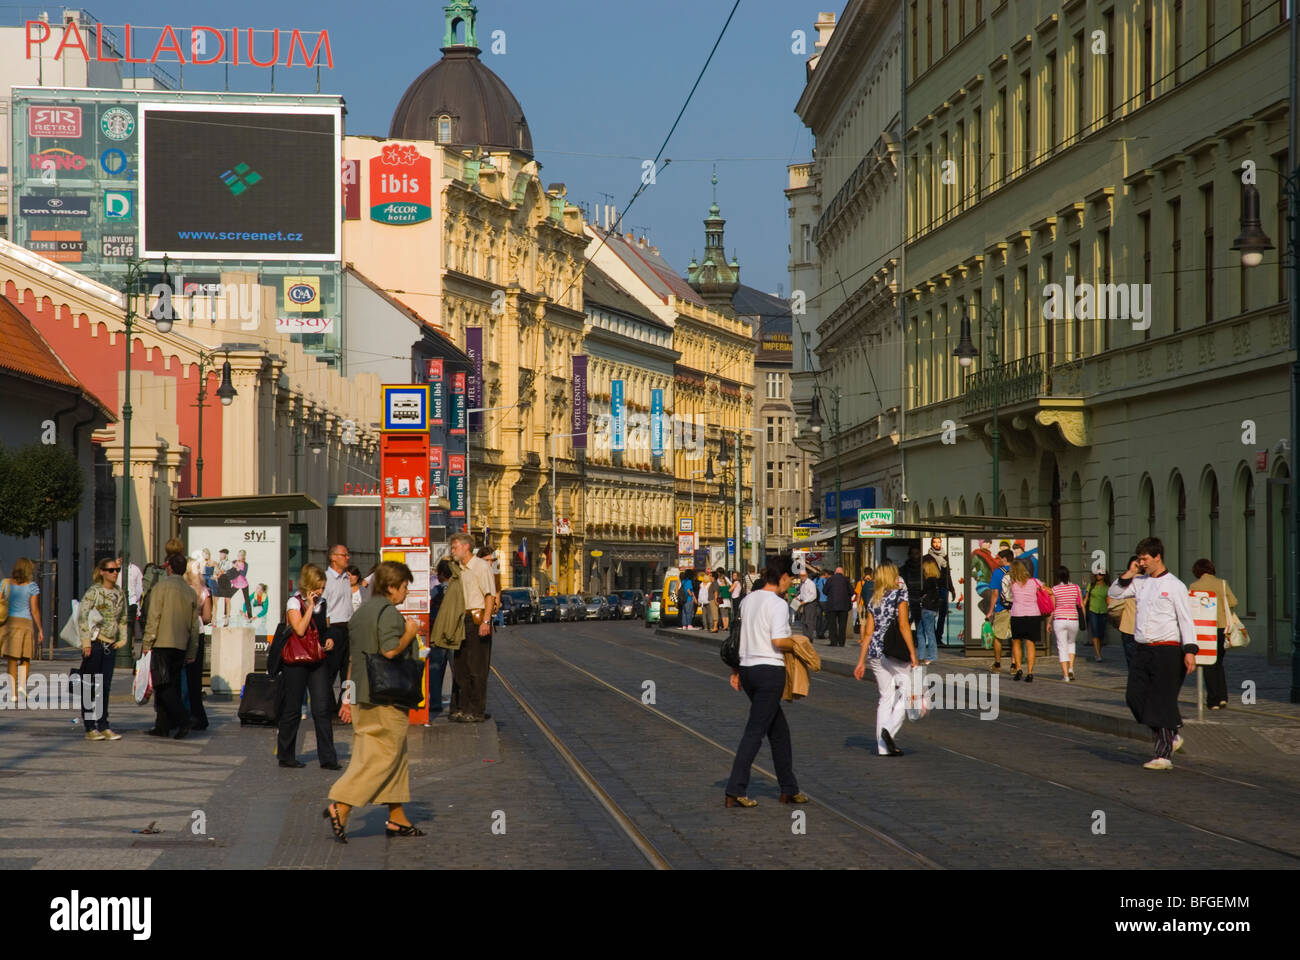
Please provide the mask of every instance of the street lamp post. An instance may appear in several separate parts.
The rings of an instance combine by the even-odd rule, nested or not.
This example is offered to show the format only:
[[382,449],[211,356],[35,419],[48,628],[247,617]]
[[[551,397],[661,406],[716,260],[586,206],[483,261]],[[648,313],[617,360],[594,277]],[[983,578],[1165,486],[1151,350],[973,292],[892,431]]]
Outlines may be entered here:
[[[737,450],[741,449],[739,432],[752,432],[758,436],[758,452],[757,459],[753,461],[753,481],[757,499],[750,502],[754,503],[755,523],[757,530],[755,541],[760,566],[765,565],[766,549],[766,528],[765,524],[766,502],[765,473],[760,487],[760,465],[765,465],[766,449],[765,429],[758,427],[738,427]],[[739,482],[738,480],[737,502],[739,502]]]
[[[204,409],[206,405],[206,376],[207,368],[215,363],[215,354],[200,351],[199,360],[199,386],[197,400],[198,419],[197,428],[198,432],[196,469],[197,467],[196,497],[203,497],[203,473],[204,469],[203,442]],[[238,394],[232,383],[231,370],[227,351],[226,358],[222,365],[222,372],[220,384],[215,392],[223,406],[229,406]]]
[[[1002,378],[1001,374],[1002,360],[999,351],[1002,320],[1000,307],[990,306],[983,311],[982,318],[989,321],[989,326],[985,327],[993,383],[992,398],[992,472],[993,516],[1000,516],[999,456],[1000,452],[999,407]],[[979,351],[972,341],[970,319],[964,308],[966,304],[964,300],[959,343],[952,353],[957,357],[962,367],[969,368],[974,358],[979,356]]]
[[550,434],[550,442],[552,467],[551,488],[552,523],[552,564],[551,575],[558,588],[559,580],[557,575],[559,571],[558,514],[557,459],[556,441],[561,438],[571,438],[577,436],[585,436],[587,431],[561,434]]
[[[1290,431],[1291,441],[1290,486],[1291,532],[1290,555],[1292,583],[1292,672],[1290,702],[1300,704],[1300,563],[1300,511],[1297,507],[1300,490],[1300,474],[1294,461],[1300,406],[1300,355],[1291,364],[1290,405]],[[1291,271],[1291,295],[1289,299],[1292,351],[1300,347],[1300,165],[1289,176],[1282,174],[1281,191],[1288,205],[1286,248],[1281,264]],[[1274,249],[1273,243],[1263,230],[1259,216],[1260,202],[1258,188],[1253,184],[1243,184],[1241,232],[1230,248],[1240,250],[1243,268],[1255,267],[1261,263],[1264,251]],[[1291,24],[1294,36],[1295,14]],[[1272,617],[1275,611],[1269,610],[1268,616]]]

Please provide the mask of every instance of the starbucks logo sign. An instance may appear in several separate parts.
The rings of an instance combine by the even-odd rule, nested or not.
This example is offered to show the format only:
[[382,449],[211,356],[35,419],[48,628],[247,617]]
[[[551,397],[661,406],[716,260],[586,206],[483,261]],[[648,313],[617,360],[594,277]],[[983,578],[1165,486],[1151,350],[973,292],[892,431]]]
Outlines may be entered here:
[[100,120],[101,131],[107,138],[117,141],[125,141],[133,135],[136,124],[135,119],[129,111],[121,107],[112,107],[102,113]]

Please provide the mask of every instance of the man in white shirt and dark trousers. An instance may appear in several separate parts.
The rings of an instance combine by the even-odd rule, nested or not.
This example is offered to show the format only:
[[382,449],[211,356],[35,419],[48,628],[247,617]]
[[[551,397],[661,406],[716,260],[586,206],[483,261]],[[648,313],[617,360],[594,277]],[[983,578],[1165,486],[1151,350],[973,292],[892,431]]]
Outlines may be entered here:
[[[329,624],[324,637],[320,638],[323,647],[327,638],[334,641],[332,648],[328,649],[326,656],[329,688],[332,692],[336,681],[341,675],[346,675],[346,668],[350,661],[349,622],[353,612],[350,578],[347,571],[350,561],[350,552],[344,544],[336,544],[330,551],[323,595]],[[342,688],[340,687],[338,699],[334,702],[331,713],[337,723],[342,699]]]
[[748,720],[735,758],[726,790],[725,807],[753,807],[758,804],[747,796],[751,768],[765,735],[769,741],[780,790],[779,803],[807,803],[810,799],[799,791],[793,769],[790,730],[780,705],[786,679],[784,651],[794,649],[785,595],[792,578],[792,558],[787,554],[770,560],[764,574],[763,587],[746,596],[740,606],[740,668],[730,676],[733,689],[744,690],[751,702]]
[[1126,692],[1126,701],[1137,721],[1152,728],[1155,742],[1155,757],[1144,765],[1147,769],[1167,770],[1172,768],[1172,753],[1182,748],[1183,741],[1177,732],[1182,723],[1177,701],[1179,690],[1186,676],[1195,670],[1198,647],[1187,587],[1167,569],[1164,562],[1162,542],[1155,537],[1139,541],[1136,550],[1137,558],[1107,592],[1111,599],[1136,598],[1135,652],[1131,663]]

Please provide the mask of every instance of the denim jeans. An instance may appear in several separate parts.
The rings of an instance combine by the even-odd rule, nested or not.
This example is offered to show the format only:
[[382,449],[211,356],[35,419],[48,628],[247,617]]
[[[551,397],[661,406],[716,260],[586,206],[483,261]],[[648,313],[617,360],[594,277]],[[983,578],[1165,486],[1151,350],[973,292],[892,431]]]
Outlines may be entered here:
[[1106,613],[1098,613],[1090,611],[1087,614],[1090,637],[1100,637],[1104,640],[1106,635],[1107,617]]
[[443,710],[442,692],[445,680],[445,674],[449,655],[451,651],[445,648],[434,646],[430,650],[428,658],[429,693],[428,706],[430,715],[439,713]]
[[935,632],[938,614],[935,610],[923,609],[920,627],[917,654],[918,660],[933,660],[937,658],[937,644]]

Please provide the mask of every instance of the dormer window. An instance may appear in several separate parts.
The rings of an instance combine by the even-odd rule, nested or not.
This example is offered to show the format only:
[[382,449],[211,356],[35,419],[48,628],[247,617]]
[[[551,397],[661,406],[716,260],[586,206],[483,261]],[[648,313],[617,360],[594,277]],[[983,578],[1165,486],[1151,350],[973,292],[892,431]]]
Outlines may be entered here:
[[435,138],[438,143],[450,143],[452,135],[451,131],[452,125],[451,117],[445,114],[436,117],[436,134]]

